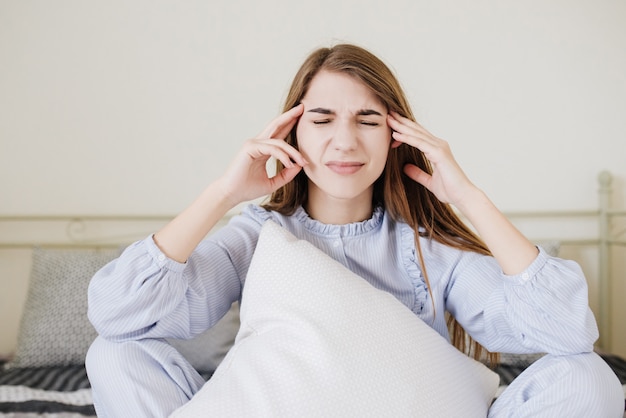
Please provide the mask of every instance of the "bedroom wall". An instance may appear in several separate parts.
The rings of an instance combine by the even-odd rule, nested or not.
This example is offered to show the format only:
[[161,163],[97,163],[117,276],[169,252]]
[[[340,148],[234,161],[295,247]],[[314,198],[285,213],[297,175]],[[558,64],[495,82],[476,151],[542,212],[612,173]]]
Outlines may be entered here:
[[[110,2],[5,0],[0,2],[0,214],[174,214],[186,206],[206,184],[220,175],[244,140],[256,134],[278,112],[290,79],[303,58],[314,48],[346,40],[366,46],[392,66],[403,83],[420,122],[437,135],[448,140],[465,171],[504,210],[595,209],[598,171],[609,170],[614,174],[614,205],[625,208],[626,156],[626,5],[622,0],[528,0],[427,1],[421,0],[292,2],[284,0],[258,2],[189,0],[184,2],[143,0]],[[626,356],[626,344],[621,326],[614,331],[614,348]],[[623,264],[615,297],[617,301],[625,299]],[[614,325],[626,319],[626,308],[615,309]]]

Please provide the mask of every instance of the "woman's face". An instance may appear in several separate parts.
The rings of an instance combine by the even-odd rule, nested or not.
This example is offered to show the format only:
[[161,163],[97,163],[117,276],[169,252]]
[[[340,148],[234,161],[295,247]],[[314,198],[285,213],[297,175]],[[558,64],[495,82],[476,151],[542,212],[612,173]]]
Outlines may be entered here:
[[312,80],[307,93],[302,100],[304,111],[299,121],[296,132],[299,149],[309,164],[303,168],[309,180],[309,202],[313,199],[322,200],[324,204],[336,201],[371,204],[374,182],[381,174],[384,168],[391,141],[391,131],[386,122],[387,109],[363,83],[347,75],[335,72],[321,71]]

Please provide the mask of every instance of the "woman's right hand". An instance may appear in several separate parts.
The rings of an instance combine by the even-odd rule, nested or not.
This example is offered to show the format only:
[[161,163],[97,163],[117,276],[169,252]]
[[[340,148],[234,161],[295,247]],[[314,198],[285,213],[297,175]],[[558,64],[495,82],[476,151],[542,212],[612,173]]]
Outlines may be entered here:
[[[210,184],[192,204],[154,235],[154,240],[158,247],[169,257],[180,262],[185,262],[197,245],[219,221],[225,213],[240,203],[258,198],[270,193],[292,180],[307,163],[299,152],[284,141],[302,113],[304,106],[298,105],[274,119],[256,138],[247,141],[234,159],[225,173],[216,181]],[[267,174],[266,163],[272,157],[281,161],[285,168],[279,173],[272,177]]]
[[[256,137],[247,141],[231,163],[227,170],[218,181],[221,185],[224,194],[233,206],[243,202],[255,199],[271,193],[291,181],[307,163],[299,151],[284,141],[287,136],[303,113],[304,105],[299,104],[276,118]],[[266,166],[267,162],[272,156],[281,162],[285,168],[271,178],[268,174]]]

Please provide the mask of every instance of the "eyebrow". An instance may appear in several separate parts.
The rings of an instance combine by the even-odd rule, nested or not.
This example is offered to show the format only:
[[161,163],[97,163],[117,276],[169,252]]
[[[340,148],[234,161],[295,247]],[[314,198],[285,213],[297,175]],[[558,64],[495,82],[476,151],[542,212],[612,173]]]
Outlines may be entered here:
[[[381,116],[383,115],[379,112],[373,109],[361,109],[356,112],[356,114],[360,116],[364,116],[373,115]],[[318,113],[326,115],[335,115],[334,111],[330,109],[318,107],[319,108],[314,108],[307,111],[313,113]]]

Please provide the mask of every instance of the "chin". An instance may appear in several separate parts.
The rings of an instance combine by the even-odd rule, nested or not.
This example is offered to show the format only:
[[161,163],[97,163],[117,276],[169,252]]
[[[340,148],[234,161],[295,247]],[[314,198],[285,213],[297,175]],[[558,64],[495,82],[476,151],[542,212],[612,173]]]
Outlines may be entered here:
[[319,188],[320,191],[331,198],[341,201],[348,201],[360,198],[363,194],[368,193],[370,187],[356,187],[353,185],[344,185],[336,183],[331,187],[323,188]]
[[309,177],[309,188],[315,188],[321,195],[325,195],[334,199],[341,200],[350,200],[358,198],[369,192],[373,191],[373,184],[376,179],[369,181],[369,179],[359,178],[355,176],[324,176],[324,178],[313,178]]

